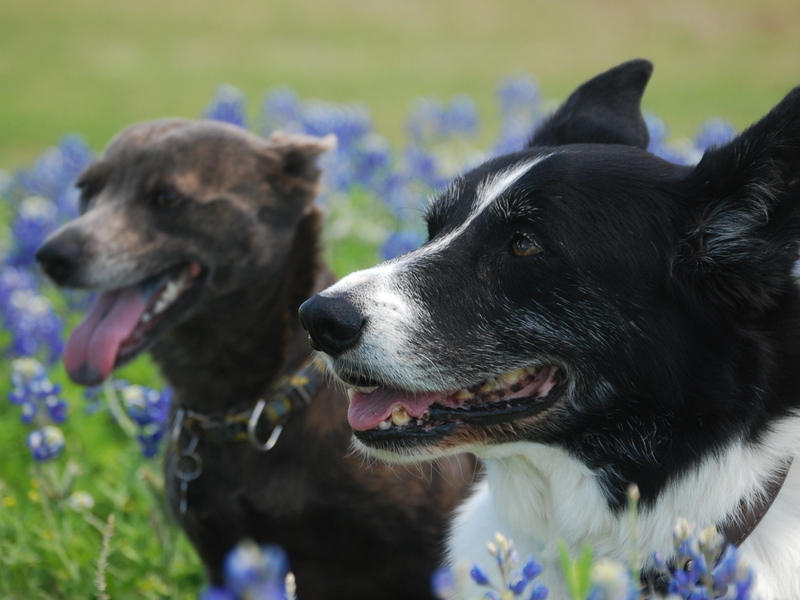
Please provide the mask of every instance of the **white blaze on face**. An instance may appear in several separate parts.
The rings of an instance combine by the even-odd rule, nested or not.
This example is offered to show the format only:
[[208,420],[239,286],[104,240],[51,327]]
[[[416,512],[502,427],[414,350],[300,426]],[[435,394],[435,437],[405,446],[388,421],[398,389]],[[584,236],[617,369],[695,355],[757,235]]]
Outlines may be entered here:
[[428,254],[439,251],[451,244],[458,237],[498,198],[532,168],[553,154],[549,154],[516,165],[505,170],[488,175],[476,189],[475,198],[470,213],[463,223],[452,231],[410,255]]
[[419,302],[418,295],[413,293],[415,282],[406,275],[412,265],[445,249],[464,233],[479,216],[533,167],[550,156],[546,155],[517,164],[505,170],[490,174],[475,188],[475,198],[469,214],[463,223],[447,234],[410,253],[372,268],[352,273],[321,293],[322,297],[344,295],[361,311],[367,323],[359,345],[348,353],[349,359],[357,361],[366,371],[380,376],[382,380],[393,381],[407,389],[420,389],[436,387],[444,383],[436,371],[437,357],[422,356],[419,344],[414,343],[415,336],[426,335],[430,317],[428,308]]

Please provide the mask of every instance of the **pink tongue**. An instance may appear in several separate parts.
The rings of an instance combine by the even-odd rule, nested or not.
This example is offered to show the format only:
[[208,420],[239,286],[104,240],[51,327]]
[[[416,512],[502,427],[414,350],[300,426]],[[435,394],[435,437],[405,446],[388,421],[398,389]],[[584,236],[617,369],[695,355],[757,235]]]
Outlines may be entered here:
[[349,405],[348,416],[349,423],[354,430],[365,431],[377,428],[381,422],[389,418],[395,406],[402,406],[410,416],[417,418],[423,415],[431,404],[446,397],[447,393],[420,393],[402,392],[388,388],[379,388],[373,392],[369,393],[356,392]]
[[136,285],[131,287],[101,293],[94,301],[83,321],[74,329],[67,342],[64,353],[64,364],[71,379],[77,383],[89,386],[98,384],[108,377],[114,367],[121,343],[132,334],[146,307],[145,298]]

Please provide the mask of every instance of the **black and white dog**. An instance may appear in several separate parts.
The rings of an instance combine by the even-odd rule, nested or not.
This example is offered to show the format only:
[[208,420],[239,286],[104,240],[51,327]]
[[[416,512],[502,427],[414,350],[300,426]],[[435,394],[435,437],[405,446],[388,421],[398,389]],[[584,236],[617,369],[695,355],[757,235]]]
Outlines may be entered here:
[[644,151],[649,137],[638,107],[652,68],[647,61],[630,61],[586,82],[541,126],[525,150],[493,159],[458,178],[432,202],[427,214],[429,239],[420,249],[376,267],[353,274],[304,303],[300,313],[314,346],[325,353],[331,369],[352,389],[349,419],[360,448],[386,460],[416,461],[470,450],[486,460],[487,478],[456,516],[450,539],[450,558],[486,562],[484,545],[498,530],[513,538],[522,556],[531,552],[544,561],[552,598],[566,597],[557,566],[558,544],[562,539],[573,554],[589,543],[598,556],[627,561],[632,537],[625,509],[627,487],[636,482],[641,493],[639,541],[645,569],[651,551],[671,552],[674,521],[681,516],[697,526],[743,530],[741,553],[757,572],[757,593],[765,599],[800,598],[800,460],[789,468],[800,443],[800,293],[792,272],[800,241],[800,87],[730,144],[709,150],[695,167],[676,166]]

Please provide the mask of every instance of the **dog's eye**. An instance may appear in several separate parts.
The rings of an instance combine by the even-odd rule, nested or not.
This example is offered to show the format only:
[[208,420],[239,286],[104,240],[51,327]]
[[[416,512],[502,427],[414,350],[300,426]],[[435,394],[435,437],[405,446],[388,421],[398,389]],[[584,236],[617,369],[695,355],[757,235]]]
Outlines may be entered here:
[[78,184],[76,186],[79,191],[79,213],[81,214],[85,213],[88,209],[91,199],[94,194],[90,187],[86,184]]
[[540,253],[542,249],[529,235],[523,234],[517,234],[511,239],[510,246],[510,252],[517,257],[525,257]]
[[182,198],[176,191],[168,189],[163,189],[155,192],[153,199],[157,207],[164,209],[168,209],[176,207],[180,203]]

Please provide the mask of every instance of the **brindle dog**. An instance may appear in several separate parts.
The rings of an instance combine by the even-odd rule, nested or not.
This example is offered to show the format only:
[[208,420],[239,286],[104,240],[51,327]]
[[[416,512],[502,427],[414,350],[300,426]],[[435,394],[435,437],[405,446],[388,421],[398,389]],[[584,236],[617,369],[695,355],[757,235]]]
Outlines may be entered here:
[[174,391],[172,437],[166,460],[166,483],[170,506],[203,560],[211,583],[221,583],[224,556],[243,537],[281,545],[287,551],[301,599],[431,598],[430,575],[438,563],[447,517],[463,496],[476,466],[471,456],[408,469],[368,463],[349,452],[351,432],[346,419],[347,399],[342,390],[329,385],[308,358],[310,350],[296,314],[302,301],[334,282],[318,251],[321,215],[313,202],[320,183],[316,157],[333,146],[334,139],[278,134],[266,141],[237,127],[205,121],[162,120],[130,126],[113,140],[103,155],[80,176],[81,216],[50,235],[36,255],[48,275],[61,286],[99,291],[92,308],[68,340],[64,358],[69,375],[80,384],[98,384],[116,368],[148,348]]

